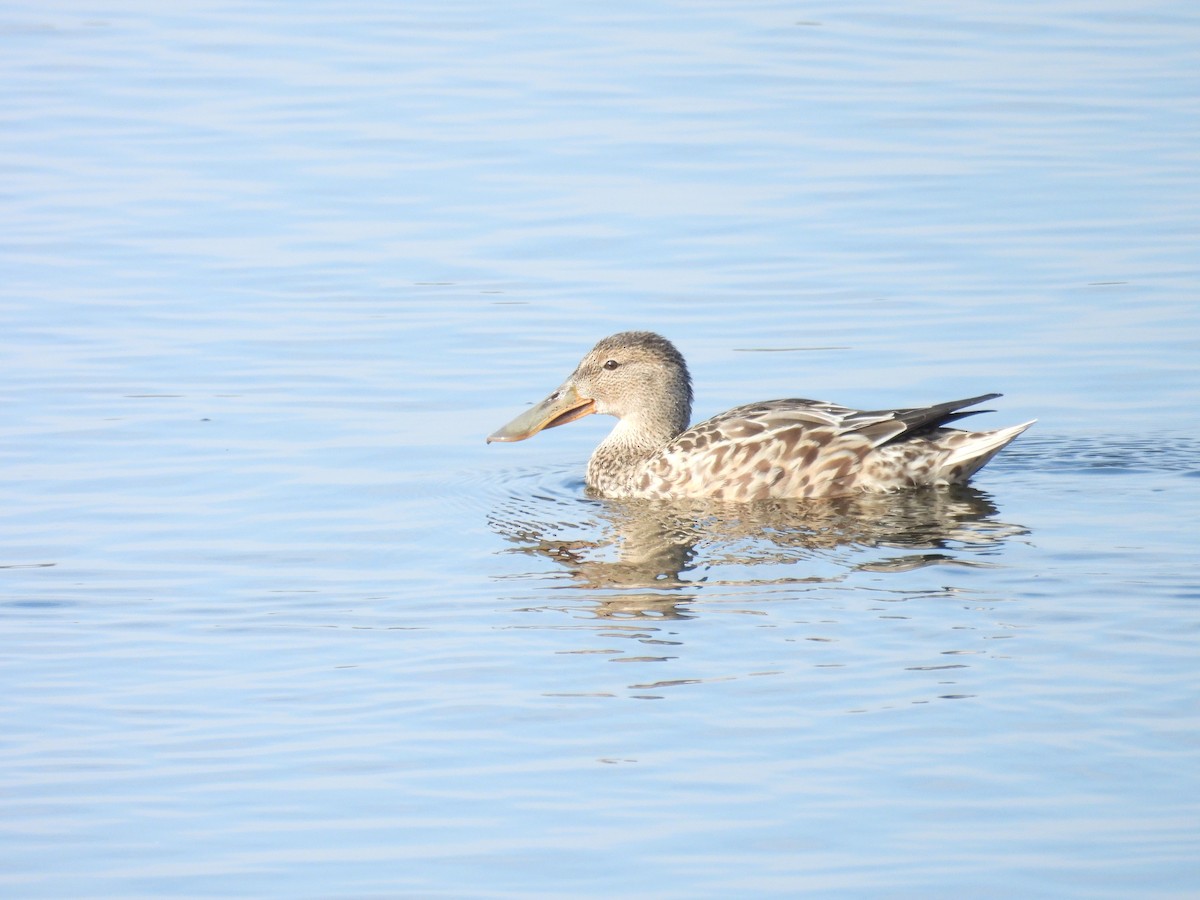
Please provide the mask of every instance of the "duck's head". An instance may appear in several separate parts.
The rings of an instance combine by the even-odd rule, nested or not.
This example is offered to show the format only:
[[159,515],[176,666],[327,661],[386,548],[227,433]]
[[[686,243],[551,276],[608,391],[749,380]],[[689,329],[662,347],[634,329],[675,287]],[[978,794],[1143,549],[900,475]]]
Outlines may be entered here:
[[486,441],[512,442],[526,439],[543,430],[565,424],[593,413],[616,416],[633,431],[669,440],[685,429],[690,419],[692,396],[691,380],[683,357],[670,341],[654,333],[634,331],[615,334],[600,341],[582,360],[566,381],[546,398],[489,436]]

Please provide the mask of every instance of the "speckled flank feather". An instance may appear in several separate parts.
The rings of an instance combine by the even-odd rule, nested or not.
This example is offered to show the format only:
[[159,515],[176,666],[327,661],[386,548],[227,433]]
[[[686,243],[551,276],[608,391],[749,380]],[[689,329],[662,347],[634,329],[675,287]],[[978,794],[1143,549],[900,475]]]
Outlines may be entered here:
[[[587,469],[589,486],[605,496],[652,498],[710,497],[714,499],[741,501],[777,498],[815,498],[841,496],[861,491],[883,492],[926,485],[963,483],[1030,423],[1000,432],[971,432],[939,427],[914,436],[899,416],[906,411],[863,412],[816,401],[789,398],[737,407],[685,431],[650,459],[635,461],[597,451]],[[980,402],[990,396],[960,403]]]
[[592,455],[587,471],[587,484],[597,494],[617,498],[710,498],[735,502],[776,498],[826,498],[862,492],[883,492],[929,485],[962,483],[1033,422],[998,431],[976,432],[943,427],[947,423],[981,411],[964,409],[1000,395],[992,394],[920,408],[866,412],[822,402],[800,399],[775,400],[737,407],[687,429],[691,397],[690,380],[683,359],[667,340],[646,332],[627,332],[602,340],[551,399],[567,389],[595,404],[593,411],[618,416],[618,424]]

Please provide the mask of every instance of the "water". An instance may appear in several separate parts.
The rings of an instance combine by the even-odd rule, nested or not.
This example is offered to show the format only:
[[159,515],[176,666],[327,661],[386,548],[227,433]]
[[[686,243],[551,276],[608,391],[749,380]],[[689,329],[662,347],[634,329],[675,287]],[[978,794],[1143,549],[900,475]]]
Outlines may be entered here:
[[[0,14],[2,429],[0,444],[0,886],[6,896],[740,896],[1185,897],[1200,891],[1197,515],[1200,509],[1196,358],[1200,347],[1197,14],[1184,4],[930,4],[902,11],[885,4],[395,4],[85,5],[62,2]],[[676,340],[694,368],[698,418],[748,400],[803,395],[877,409],[1003,390],[989,424],[1041,420],[962,491],[811,509],[650,508],[593,501],[582,490],[583,462],[609,423],[591,418],[514,446],[484,446],[484,436],[555,386],[599,336],[650,327]]]

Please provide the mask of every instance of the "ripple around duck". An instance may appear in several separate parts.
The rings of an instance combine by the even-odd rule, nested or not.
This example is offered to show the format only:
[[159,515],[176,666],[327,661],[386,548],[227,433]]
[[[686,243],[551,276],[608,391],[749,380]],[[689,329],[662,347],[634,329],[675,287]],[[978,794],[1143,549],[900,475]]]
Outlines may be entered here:
[[1159,472],[1200,478],[1200,441],[1189,436],[1164,434],[1135,437],[1106,435],[1094,436],[1063,436],[1028,434],[1006,449],[989,466],[997,470],[1048,470],[1086,475],[1109,475]]
[[[995,564],[994,548],[1028,533],[1023,526],[1003,521],[990,495],[971,486],[884,495],[865,495],[829,501],[771,501],[747,504],[601,500],[588,496],[575,466],[513,468],[488,481],[489,527],[512,545],[509,550],[549,564],[517,577],[552,578],[555,587],[569,587],[620,592],[627,606],[629,590],[655,597],[684,590],[713,592],[728,587],[829,585],[843,582],[851,573],[903,573],[931,567],[979,568]],[[997,471],[1066,472],[1085,475],[1151,473],[1197,478],[1200,442],[1187,436],[1161,435],[1126,439],[1032,435],[1011,447],[992,464]]]
[[742,504],[692,500],[679,502],[602,500],[588,497],[580,481],[565,469],[547,470],[512,470],[494,483],[488,525],[511,545],[508,551],[553,564],[517,578],[550,578],[558,588],[567,574],[571,587],[621,592],[627,604],[630,590],[660,598],[663,592],[757,585],[820,585],[840,582],[853,572],[902,572],[932,566],[985,566],[976,556],[988,548],[1026,533],[1023,527],[1001,521],[989,495],[970,486],[886,495],[867,495],[823,501],[770,501]]

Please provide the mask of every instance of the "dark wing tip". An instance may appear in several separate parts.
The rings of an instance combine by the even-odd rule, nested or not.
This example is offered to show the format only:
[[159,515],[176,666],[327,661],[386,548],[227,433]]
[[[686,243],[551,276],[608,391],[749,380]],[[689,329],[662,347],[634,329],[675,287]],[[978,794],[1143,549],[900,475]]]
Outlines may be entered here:
[[941,403],[928,407],[896,411],[896,417],[905,424],[905,435],[933,429],[970,416],[993,411],[986,409],[965,409],[975,405],[1001,397],[1002,393],[990,393],[969,398]]

